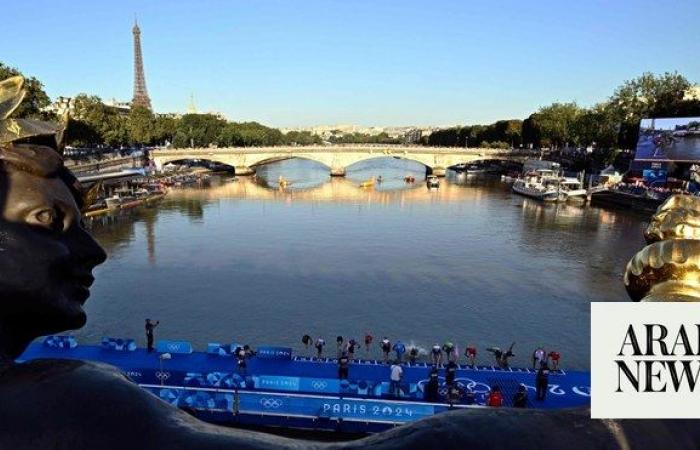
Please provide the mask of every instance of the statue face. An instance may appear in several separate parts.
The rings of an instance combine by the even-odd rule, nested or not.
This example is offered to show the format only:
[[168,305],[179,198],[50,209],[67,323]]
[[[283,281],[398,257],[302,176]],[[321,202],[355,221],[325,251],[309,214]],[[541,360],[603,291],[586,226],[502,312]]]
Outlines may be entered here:
[[82,327],[86,322],[86,316],[82,306],[89,296],[89,288],[94,280],[91,273],[92,269],[107,259],[104,251],[82,226],[80,211],[68,187],[58,178],[46,178],[10,168],[4,173],[0,173],[0,250],[0,317],[28,330],[36,336]]

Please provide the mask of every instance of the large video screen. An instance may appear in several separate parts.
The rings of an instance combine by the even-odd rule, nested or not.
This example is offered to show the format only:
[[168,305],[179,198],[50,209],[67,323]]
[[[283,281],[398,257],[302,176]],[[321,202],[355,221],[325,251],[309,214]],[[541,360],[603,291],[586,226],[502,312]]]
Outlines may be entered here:
[[663,118],[643,119],[640,124],[639,138],[636,149],[635,160],[682,161],[695,162],[700,161],[700,117],[693,117],[689,118]]

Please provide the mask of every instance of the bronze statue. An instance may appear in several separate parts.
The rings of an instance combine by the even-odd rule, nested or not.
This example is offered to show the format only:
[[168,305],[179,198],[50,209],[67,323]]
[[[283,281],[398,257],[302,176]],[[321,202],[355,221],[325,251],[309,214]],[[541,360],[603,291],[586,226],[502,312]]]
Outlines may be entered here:
[[80,210],[84,193],[75,179],[63,165],[58,140],[62,128],[38,122],[6,119],[21,100],[22,79],[14,78],[0,85],[0,449],[269,449],[274,448],[421,449],[550,448],[554,449],[681,448],[696,448],[700,443],[700,428],[695,421],[593,421],[588,410],[548,411],[482,408],[452,412],[427,419],[358,441],[326,444],[285,438],[256,432],[219,427],[201,422],[144,391],[111,366],[83,361],[59,360],[35,360],[19,364],[14,362],[34,337],[80,327],[86,322],[82,306],[89,296],[93,268],[105,260],[105,253],[82,226]]

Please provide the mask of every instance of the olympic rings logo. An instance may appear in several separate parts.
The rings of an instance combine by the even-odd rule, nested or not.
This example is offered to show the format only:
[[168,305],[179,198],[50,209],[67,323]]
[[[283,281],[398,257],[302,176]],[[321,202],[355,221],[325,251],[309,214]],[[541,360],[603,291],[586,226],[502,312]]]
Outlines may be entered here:
[[277,399],[273,398],[262,398],[260,401],[261,405],[266,409],[277,409],[281,407],[283,403],[282,400]]
[[180,345],[175,343],[171,343],[167,345],[169,350],[174,352],[180,349]]
[[157,371],[155,374],[156,378],[160,380],[160,381],[164,381],[168,379],[170,377],[170,373],[169,372],[165,372]]
[[325,381],[316,380],[312,381],[312,388],[316,390],[322,390],[326,388],[328,384],[326,381]]

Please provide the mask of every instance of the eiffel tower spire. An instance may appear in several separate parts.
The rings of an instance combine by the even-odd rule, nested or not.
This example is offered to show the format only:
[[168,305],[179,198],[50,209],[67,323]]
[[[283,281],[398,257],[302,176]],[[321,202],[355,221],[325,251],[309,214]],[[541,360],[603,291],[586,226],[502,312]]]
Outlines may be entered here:
[[189,102],[187,113],[190,114],[195,114],[198,112],[197,111],[194,99],[194,95],[192,92],[190,99],[190,104]]
[[151,102],[147,92],[144,72],[140,37],[141,33],[136,19],[132,30],[134,43],[134,95],[132,101],[132,107],[137,106],[141,106],[151,110]]

